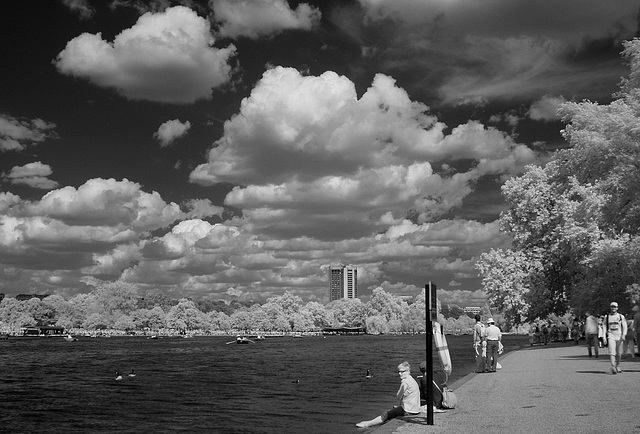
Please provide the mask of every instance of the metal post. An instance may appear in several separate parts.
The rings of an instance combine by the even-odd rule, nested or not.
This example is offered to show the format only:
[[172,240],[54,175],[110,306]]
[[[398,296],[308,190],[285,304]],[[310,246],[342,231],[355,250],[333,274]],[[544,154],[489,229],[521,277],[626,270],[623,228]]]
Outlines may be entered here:
[[427,425],[434,425],[433,406],[433,329],[432,316],[437,320],[437,305],[436,286],[430,282],[425,286],[426,329],[426,369],[427,383],[426,387],[427,413]]

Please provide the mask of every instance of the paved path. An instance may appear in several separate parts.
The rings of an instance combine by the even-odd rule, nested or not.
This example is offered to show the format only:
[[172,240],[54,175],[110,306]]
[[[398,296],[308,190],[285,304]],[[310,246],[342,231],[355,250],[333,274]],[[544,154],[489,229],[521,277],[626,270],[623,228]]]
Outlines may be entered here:
[[363,430],[377,434],[474,433],[640,433],[640,358],[624,358],[621,365],[623,373],[615,375],[610,374],[609,357],[605,349],[601,349],[600,358],[588,358],[586,347],[581,345],[552,344],[548,346],[527,348],[509,353],[499,360],[503,368],[496,373],[471,374],[452,386],[458,399],[458,407],[445,413],[434,413],[434,425],[426,425],[426,414],[416,417],[407,418],[403,421],[393,420],[378,428]]

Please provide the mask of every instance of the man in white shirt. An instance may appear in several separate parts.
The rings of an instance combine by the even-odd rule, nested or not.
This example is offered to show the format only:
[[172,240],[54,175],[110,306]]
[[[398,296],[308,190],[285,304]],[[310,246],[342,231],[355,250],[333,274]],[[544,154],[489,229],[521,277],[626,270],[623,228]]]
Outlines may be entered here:
[[496,372],[498,357],[499,342],[501,341],[501,332],[499,328],[495,326],[495,322],[493,318],[490,318],[487,320],[488,326],[485,330],[486,347],[487,351],[486,356],[487,367],[490,372]]
[[610,305],[610,313],[605,316],[604,323],[605,332],[604,343],[607,346],[610,357],[611,367],[611,373],[614,374],[621,373],[622,371],[619,366],[620,365],[622,350],[622,345],[627,332],[627,326],[625,317],[618,312],[618,303],[614,301]]

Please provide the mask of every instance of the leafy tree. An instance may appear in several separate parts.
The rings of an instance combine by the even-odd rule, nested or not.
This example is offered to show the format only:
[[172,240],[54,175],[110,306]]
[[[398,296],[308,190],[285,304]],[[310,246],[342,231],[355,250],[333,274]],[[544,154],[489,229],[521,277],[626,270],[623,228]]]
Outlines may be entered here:
[[188,299],[180,299],[177,305],[173,306],[166,315],[166,321],[167,327],[183,331],[204,328],[208,325],[206,315],[199,310],[197,308],[194,302]]
[[216,330],[229,331],[232,327],[231,320],[229,316],[223,312],[212,311],[207,314],[209,323],[210,323],[212,328]]
[[254,329],[254,324],[251,315],[250,311],[246,310],[237,310],[230,316],[230,320],[232,328],[236,330],[247,331]]
[[330,309],[334,312],[334,316],[337,322],[341,325],[351,327],[360,327],[364,326],[364,323],[367,316],[367,307],[361,300],[356,298],[357,299],[342,299],[336,300],[330,303]]
[[368,310],[367,315],[369,316],[382,315],[387,322],[393,319],[400,319],[407,312],[408,308],[407,303],[403,301],[398,297],[385,291],[381,288],[376,288],[372,291],[372,295],[368,303]]
[[383,315],[378,315],[374,316],[368,316],[365,321],[365,325],[367,333],[373,335],[385,334],[389,332],[389,327],[388,323],[386,319]]
[[123,314],[128,315],[136,309],[138,300],[136,285],[121,281],[99,284],[94,291],[96,303],[101,312],[107,320],[109,327]]
[[303,309],[298,312],[293,314],[292,319],[292,330],[297,332],[308,331],[313,331],[317,329],[314,323],[313,318],[309,313],[310,312]]
[[424,307],[424,305],[420,306],[416,306],[416,304],[412,304],[407,311],[407,313],[403,316],[402,321],[402,330],[405,331],[415,333],[420,332],[424,332],[426,329],[426,313]]
[[493,249],[489,252],[482,254],[476,265],[483,277],[482,283],[488,295],[490,304],[496,307],[513,323],[519,323],[527,320],[529,307],[526,297],[530,289],[530,278],[541,271],[541,264],[533,257],[528,257],[525,252],[511,250]]
[[151,309],[138,309],[132,313],[132,318],[136,329],[141,330],[149,329],[152,330],[158,330],[166,325],[166,315],[160,306],[156,306]]
[[290,320],[285,313],[282,305],[273,298],[271,298],[261,307],[267,318],[269,326],[265,330],[286,332],[291,331],[291,324]]
[[145,292],[142,299],[137,304],[139,308],[152,309],[157,306],[161,308],[164,312],[168,312],[168,311],[174,303],[172,303],[171,299],[162,292],[156,289],[152,289]]
[[315,329],[322,329],[328,327],[335,321],[331,311],[327,310],[324,306],[317,302],[311,301],[306,304],[301,310],[301,312],[305,312],[305,314],[309,315],[313,322]]

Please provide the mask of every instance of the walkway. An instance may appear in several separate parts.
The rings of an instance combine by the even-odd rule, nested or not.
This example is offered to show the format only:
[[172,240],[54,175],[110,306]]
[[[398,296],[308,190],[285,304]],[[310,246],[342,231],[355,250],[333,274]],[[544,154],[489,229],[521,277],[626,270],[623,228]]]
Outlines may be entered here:
[[558,344],[540,347],[533,347],[511,352],[499,360],[503,368],[496,373],[471,374],[452,386],[458,399],[458,408],[434,415],[434,425],[426,425],[426,414],[418,417],[405,418],[405,421],[393,420],[371,432],[376,434],[473,433],[601,433],[605,432],[628,433],[640,433],[640,358],[624,358],[621,365],[623,373],[615,375],[609,373],[610,363],[606,349],[601,349],[600,358],[588,358],[586,347],[582,342],[579,346]]

